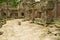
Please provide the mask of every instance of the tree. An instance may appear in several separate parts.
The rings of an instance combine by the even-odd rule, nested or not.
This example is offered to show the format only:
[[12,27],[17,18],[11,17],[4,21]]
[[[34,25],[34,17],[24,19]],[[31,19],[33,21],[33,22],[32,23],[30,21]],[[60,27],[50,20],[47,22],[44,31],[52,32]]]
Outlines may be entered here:
[[2,5],[3,1],[4,0],[0,0],[0,5]]
[[8,3],[6,4],[8,5],[9,4],[13,6],[17,6],[18,2],[18,0],[0,0],[0,5],[4,2]]
[[16,7],[18,3],[18,1],[16,0],[8,0],[8,4],[9,4]]

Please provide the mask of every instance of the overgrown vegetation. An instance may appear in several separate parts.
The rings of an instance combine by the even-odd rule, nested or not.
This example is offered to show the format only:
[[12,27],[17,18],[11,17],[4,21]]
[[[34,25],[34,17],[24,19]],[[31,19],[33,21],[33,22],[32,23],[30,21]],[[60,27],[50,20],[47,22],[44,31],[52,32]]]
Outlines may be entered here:
[[18,3],[17,1],[19,0],[0,0],[0,4],[1,6],[3,2],[6,2],[8,6],[8,4],[9,4],[16,7]]
[[4,0],[0,0],[0,5],[2,5],[3,1]]

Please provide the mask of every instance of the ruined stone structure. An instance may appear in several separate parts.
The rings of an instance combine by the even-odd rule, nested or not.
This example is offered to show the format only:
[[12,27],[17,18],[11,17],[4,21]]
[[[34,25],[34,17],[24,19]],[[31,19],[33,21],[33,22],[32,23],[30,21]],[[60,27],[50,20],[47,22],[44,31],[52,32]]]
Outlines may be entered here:
[[[13,17],[17,18],[15,17],[22,18],[20,17],[30,19],[36,18],[40,18],[44,19],[45,18],[46,20],[46,17],[53,17],[55,15],[53,13],[55,12],[51,9],[53,9],[53,6],[49,6],[48,2],[50,1],[48,0],[42,0],[39,2],[35,2],[35,0],[31,1],[33,0],[22,0],[18,3],[17,7],[13,7],[10,5],[8,4],[7,6],[7,3],[3,3],[0,9],[0,16],[2,16]],[[48,3],[48,7],[47,5]]]
[[[6,17],[12,17],[13,15],[14,17],[17,16],[18,12],[16,7],[12,7],[11,5],[7,5],[7,3],[4,3],[1,5],[1,8],[0,8],[0,15],[1,17],[4,16],[4,17],[6,16]],[[14,16],[14,15],[16,15]]]
[[57,17],[59,17],[60,19],[60,0],[58,0],[56,3],[56,9]]

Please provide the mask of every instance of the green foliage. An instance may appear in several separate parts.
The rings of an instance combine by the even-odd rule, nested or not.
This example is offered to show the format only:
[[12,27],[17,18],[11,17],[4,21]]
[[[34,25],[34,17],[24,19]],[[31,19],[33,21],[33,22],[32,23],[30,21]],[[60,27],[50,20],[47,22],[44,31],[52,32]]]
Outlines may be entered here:
[[0,6],[3,2],[3,0],[0,0]]
[[17,6],[18,2],[17,1],[19,0],[0,0],[0,6],[3,2],[7,2],[5,3],[12,5],[13,6]]
[[8,0],[8,4],[12,5],[13,6],[17,6],[18,3],[17,0]]
[[13,6],[17,6],[18,3],[16,2],[9,2],[9,4]]

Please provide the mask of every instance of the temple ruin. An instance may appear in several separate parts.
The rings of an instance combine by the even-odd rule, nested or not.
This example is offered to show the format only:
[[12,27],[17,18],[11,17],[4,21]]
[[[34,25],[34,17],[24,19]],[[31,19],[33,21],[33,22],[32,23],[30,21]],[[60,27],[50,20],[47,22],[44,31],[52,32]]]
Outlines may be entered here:
[[[20,0],[18,4],[17,7],[14,7],[6,3],[3,3],[2,6],[0,6],[0,15],[2,17],[2,16],[6,16],[6,17],[14,17],[14,18],[27,18],[27,19],[33,19],[33,18],[42,18],[43,19],[47,17],[53,17],[56,18],[57,17],[57,15],[59,15],[60,12],[59,12],[59,5],[60,5],[60,1],[59,2],[55,0],[53,0],[55,4],[52,5],[49,4],[49,2],[51,2],[52,0],[41,0],[41,1],[38,1],[37,2],[35,0],[32,1],[32,0],[29,0],[27,1],[27,0],[24,1],[21,0],[21,1]],[[58,5],[58,8],[55,6]],[[56,8],[58,11],[56,11]],[[58,14],[56,15],[56,14]]]

